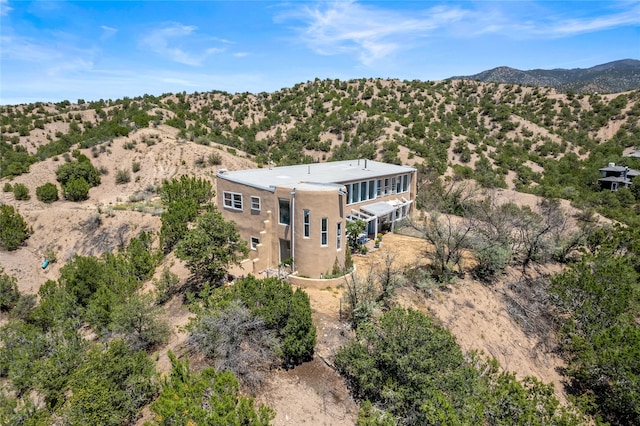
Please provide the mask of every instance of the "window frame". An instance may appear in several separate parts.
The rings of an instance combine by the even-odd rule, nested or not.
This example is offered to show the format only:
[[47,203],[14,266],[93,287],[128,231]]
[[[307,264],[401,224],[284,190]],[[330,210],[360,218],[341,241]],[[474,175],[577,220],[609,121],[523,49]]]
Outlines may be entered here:
[[[224,207],[230,209],[239,211],[243,211],[243,195],[244,194],[230,191],[223,191],[223,203]],[[239,203],[239,207],[235,204]]]
[[[260,211],[261,209],[261,200],[259,196],[250,196],[250,204],[251,210],[256,211]],[[256,206],[257,204],[257,208]]]
[[320,234],[320,244],[323,248],[324,247],[328,246],[328,227],[329,229],[328,221],[328,217],[323,217],[322,219],[321,217]]
[[303,209],[303,238],[310,238],[311,236],[310,228],[311,224],[310,215],[310,210],[308,209]]
[[[261,244],[260,243],[260,238],[258,237],[251,236],[250,239],[250,246],[251,250],[257,250],[257,245]],[[254,240],[257,241],[254,245]]]
[[342,249],[342,222],[337,222],[336,227],[336,250],[339,251]]
[[[291,200],[288,198],[278,198],[278,224],[288,226],[290,226],[291,222]],[[283,217],[283,210],[282,206],[283,206],[282,202],[286,202],[287,206],[288,215],[287,219],[287,223],[282,221]]]

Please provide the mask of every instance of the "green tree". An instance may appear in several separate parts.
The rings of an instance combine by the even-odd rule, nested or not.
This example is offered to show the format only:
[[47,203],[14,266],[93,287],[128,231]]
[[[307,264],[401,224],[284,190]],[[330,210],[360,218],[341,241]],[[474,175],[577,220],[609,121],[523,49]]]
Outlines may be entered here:
[[90,187],[89,183],[82,177],[74,178],[66,182],[63,186],[63,195],[67,200],[74,201],[82,201],[88,199],[88,194]]
[[15,306],[19,299],[20,295],[17,286],[17,279],[4,273],[4,269],[0,265],[0,312],[4,312],[9,311]]
[[39,200],[46,203],[51,203],[58,200],[58,189],[56,185],[50,182],[36,188],[36,195]]
[[63,187],[69,182],[80,178],[84,179],[91,188],[100,184],[100,175],[98,170],[93,166],[88,158],[82,154],[77,155],[77,161],[67,163],[60,166],[56,171],[56,177]]
[[159,318],[161,313],[160,307],[155,306],[152,295],[143,295],[133,294],[126,301],[115,306],[111,316],[113,324],[112,328],[117,333],[123,335],[124,341],[134,350],[147,350],[155,347],[164,342],[168,339],[170,332],[168,324]]
[[16,183],[13,187],[13,190],[14,196],[16,200],[29,200],[30,198],[29,191],[26,185],[20,183]]
[[239,265],[241,260],[247,257],[249,251],[246,241],[241,240],[234,223],[225,221],[221,214],[216,208],[205,213],[196,220],[194,228],[188,231],[184,237],[178,244],[176,248],[176,253],[179,258],[185,261],[187,266],[193,274],[202,279],[217,284],[221,283],[226,274],[226,270],[231,264]]
[[177,179],[165,180],[159,192],[162,202],[167,205],[176,202],[181,202],[187,200],[193,200],[199,206],[209,203],[215,193],[210,182],[204,179],[186,176],[184,175]]
[[142,407],[149,403],[158,390],[154,377],[154,365],[144,351],[133,351],[119,339],[111,342],[103,349],[102,345],[95,345],[85,356],[84,362],[75,370],[70,378],[70,396],[60,411],[66,424],[119,425],[131,423],[137,418]]
[[599,414],[607,421],[615,425],[640,423],[640,329],[637,322],[640,312],[640,300],[639,275],[634,268],[634,261],[640,253],[640,244],[628,241],[623,244],[634,249],[619,254],[608,249],[606,245],[594,255],[585,256],[582,260],[551,280],[551,290],[565,309],[562,346],[568,358],[567,374],[572,379],[572,387],[579,395],[593,395],[597,408],[595,414]]
[[190,369],[188,364],[180,362],[173,353],[169,352],[172,368],[170,376],[164,380],[161,393],[155,402],[151,403],[151,411],[156,414],[151,424],[161,425],[244,425],[266,426],[274,416],[273,410],[263,405],[256,408],[252,399],[240,396],[238,382],[230,371],[217,372],[212,368],[205,368],[199,373],[193,373]]
[[15,210],[13,206],[7,205],[0,205],[0,247],[8,251],[16,250],[33,232],[31,228],[27,226],[27,224],[21,215]]

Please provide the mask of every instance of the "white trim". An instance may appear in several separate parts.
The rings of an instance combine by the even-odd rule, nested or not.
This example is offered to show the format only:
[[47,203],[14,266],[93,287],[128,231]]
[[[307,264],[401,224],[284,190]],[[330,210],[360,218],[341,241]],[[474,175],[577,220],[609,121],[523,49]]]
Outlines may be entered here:
[[[320,234],[320,244],[323,248],[324,247],[328,246],[328,236],[329,222],[328,217],[323,217],[322,219],[321,217]],[[323,236],[325,241],[323,243]]]
[[[251,250],[257,250],[257,245],[261,244],[260,243],[260,238],[252,236],[250,238],[250,246]],[[254,240],[256,241],[254,244]]]
[[243,210],[243,194],[229,191],[223,191],[223,204],[225,208],[241,211]]
[[[258,211],[262,210],[261,209],[261,200],[259,196],[251,196],[250,199],[250,204],[251,210]],[[256,206],[257,204],[257,208]]]

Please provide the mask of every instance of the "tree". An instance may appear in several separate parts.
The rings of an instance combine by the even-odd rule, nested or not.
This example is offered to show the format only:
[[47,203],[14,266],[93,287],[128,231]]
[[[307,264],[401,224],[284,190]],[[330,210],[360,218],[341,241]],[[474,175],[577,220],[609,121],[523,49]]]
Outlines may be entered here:
[[159,192],[163,203],[167,205],[176,202],[181,202],[187,200],[193,200],[199,206],[209,203],[215,193],[210,182],[201,178],[189,177],[184,175],[177,179],[165,180]]
[[4,273],[4,269],[0,266],[0,312],[10,311],[16,304],[20,298],[20,294],[17,287],[17,279]]
[[75,178],[68,181],[63,185],[63,195],[65,199],[72,201],[82,201],[88,199],[88,194],[90,187],[89,183],[82,177],[78,177],[80,178]]
[[212,209],[201,216],[197,219],[194,228],[188,231],[185,236],[178,244],[176,248],[176,253],[179,258],[185,261],[187,266],[194,275],[206,281],[217,284],[222,282],[226,274],[226,269],[231,265],[239,265],[241,260],[247,257],[249,251],[246,241],[241,240],[234,223],[225,221],[218,209]]
[[347,221],[346,228],[346,233],[349,243],[350,248],[355,252],[358,248],[359,242],[359,238],[366,228],[367,222],[361,219],[355,219],[357,220]]
[[93,166],[88,158],[82,154],[77,155],[77,161],[67,163],[60,166],[56,171],[56,175],[57,179],[63,187],[69,182],[81,178],[91,187],[99,185],[101,181],[99,171]]
[[469,223],[459,221],[455,218],[449,215],[441,215],[436,212],[432,212],[429,216],[424,218],[419,222],[411,222],[411,226],[420,232],[425,239],[431,244],[432,248],[426,254],[431,261],[430,267],[432,270],[434,277],[442,282],[446,282],[451,279],[456,272],[460,272],[462,267],[461,265],[463,250],[470,246],[470,239],[472,227]]
[[45,203],[51,203],[58,200],[58,189],[56,185],[50,182],[36,188],[36,195],[39,200]]
[[168,324],[159,318],[161,311],[153,302],[153,297],[149,295],[141,295],[133,294],[126,301],[115,306],[111,316],[113,324],[112,327],[115,332],[123,335],[123,339],[134,351],[151,349],[166,341],[169,336],[170,330]]
[[26,185],[20,183],[16,183],[13,187],[13,192],[16,200],[29,200],[30,198],[29,191]]
[[16,250],[33,232],[31,228],[27,226],[27,224],[21,215],[15,210],[13,206],[7,205],[0,205],[0,247],[1,247],[9,251]]
[[159,396],[151,405],[151,411],[156,414],[151,424],[161,425],[244,425],[266,426],[274,416],[273,410],[263,405],[256,408],[252,399],[240,396],[238,382],[230,371],[217,372],[212,368],[205,368],[199,373],[195,373],[190,370],[188,363],[183,363],[178,360],[173,353],[169,352],[172,368],[170,376],[165,379]]
[[[567,270],[551,279],[551,289],[563,309],[561,321],[565,324],[561,332],[562,346],[568,358],[567,374],[571,378],[573,390],[582,395],[593,395],[597,406],[596,413],[612,424],[617,425],[640,423],[640,328],[637,323],[640,312],[640,290],[638,286],[639,275],[634,268],[634,259],[638,252],[628,251],[621,255],[611,250],[606,244],[597,254],[586,256]],[[618,240],[614,246],[621,242],[615,232],[611,240]],[[627,248],[634,246],[627,241]]]

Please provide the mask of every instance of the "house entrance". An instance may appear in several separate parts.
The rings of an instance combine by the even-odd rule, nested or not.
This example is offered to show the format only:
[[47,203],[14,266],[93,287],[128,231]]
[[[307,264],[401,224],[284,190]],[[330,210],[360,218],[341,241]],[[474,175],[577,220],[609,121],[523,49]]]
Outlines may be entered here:
[[290,240],[279,239],[280,255],[280,260],[279,258],[280,263],[281,263],[291,258],[291,244]]

